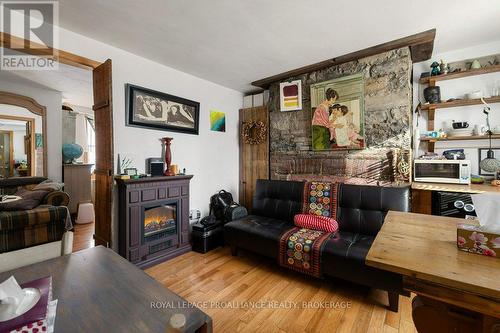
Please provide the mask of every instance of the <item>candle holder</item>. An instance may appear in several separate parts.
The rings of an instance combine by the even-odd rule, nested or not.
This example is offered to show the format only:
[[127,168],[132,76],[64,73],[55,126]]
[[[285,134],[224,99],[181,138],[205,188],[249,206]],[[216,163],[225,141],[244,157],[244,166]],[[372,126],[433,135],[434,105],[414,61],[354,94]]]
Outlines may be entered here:
[[165,165],[164,176],[175,176],[175,174],[170,170],[171,162],[171,151],[170,147],[172,139],[174,138],[167,137],[163,137],[165,138],[161,138],[162,144],[164,145],[165,149],[165,154],[164,152],[165,160]]

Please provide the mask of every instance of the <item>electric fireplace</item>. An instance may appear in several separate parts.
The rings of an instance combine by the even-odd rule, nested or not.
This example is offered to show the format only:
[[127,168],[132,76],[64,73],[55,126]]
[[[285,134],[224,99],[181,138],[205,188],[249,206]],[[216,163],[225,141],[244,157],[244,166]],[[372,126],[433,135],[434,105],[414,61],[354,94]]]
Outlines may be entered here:
[[161,238],[171,234],[175,234],[177,226],[177,203],[169,203],[167,204],[155,204],[146,206],[143,206],[144,211],[143,216],[143,243]]
[[187,252],[191,250],[189,223],[189,196],[190,192],[189,183],[192,176],[158,177],[152,177],[124,180],[117,180],[119,196],[119,253],[128,260],[141,268],[149,267]]

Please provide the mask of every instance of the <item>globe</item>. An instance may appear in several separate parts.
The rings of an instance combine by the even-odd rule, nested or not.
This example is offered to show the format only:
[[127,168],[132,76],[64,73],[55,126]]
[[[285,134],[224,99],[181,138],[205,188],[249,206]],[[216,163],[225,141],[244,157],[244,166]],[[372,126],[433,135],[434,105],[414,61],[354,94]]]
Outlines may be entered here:
[[71,164],[74,163],[75,159],[79,158],[83,153],[83,147],[75,143],[66,143],[62,145],[62,147],[63,163],[67,164]]

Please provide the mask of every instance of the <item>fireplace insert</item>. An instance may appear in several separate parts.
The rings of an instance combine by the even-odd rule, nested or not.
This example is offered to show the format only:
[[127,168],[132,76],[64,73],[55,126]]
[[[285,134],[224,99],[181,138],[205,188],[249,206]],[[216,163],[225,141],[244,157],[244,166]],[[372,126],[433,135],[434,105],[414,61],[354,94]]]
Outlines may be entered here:
[[177,233],[177,202],[168,202],[166,203],[157,203],[150,205],[143,205],[143,229],[142,236],[143,244],[167,237],[168,236]]

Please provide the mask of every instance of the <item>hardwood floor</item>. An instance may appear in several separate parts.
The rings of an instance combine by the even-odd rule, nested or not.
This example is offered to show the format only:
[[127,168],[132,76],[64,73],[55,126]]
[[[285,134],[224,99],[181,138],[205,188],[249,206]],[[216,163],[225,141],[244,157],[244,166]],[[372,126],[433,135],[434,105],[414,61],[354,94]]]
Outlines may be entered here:
[[[242,251],[238,257],[231,257],[229,247],[215,249],[207,254],[191,252],[145,270],[148,274],[182,297],[195,304],[213,318],[214,332],[416,332],[411,316],[411,298],[401,297],[398,314],[385,309],[388,304],[387,293],[377,290],[372,290],[340,280],[320,280],[289,271],[279,267],[271,260]],[[303,308],[303,302],[313,302],[313,306]],[[298,305],[293,308],[293,301]],[[205,307],[201,302],[207,302]],[[253,308],[249,302],[254,302]]]
[[78,224],[74,223],[74,227],[73,232],[74,232],[73,245],[73,252],[75,252],[92,247],[94,247],[94,241],[93,237],[95,224],[94,222],[86,224]]

